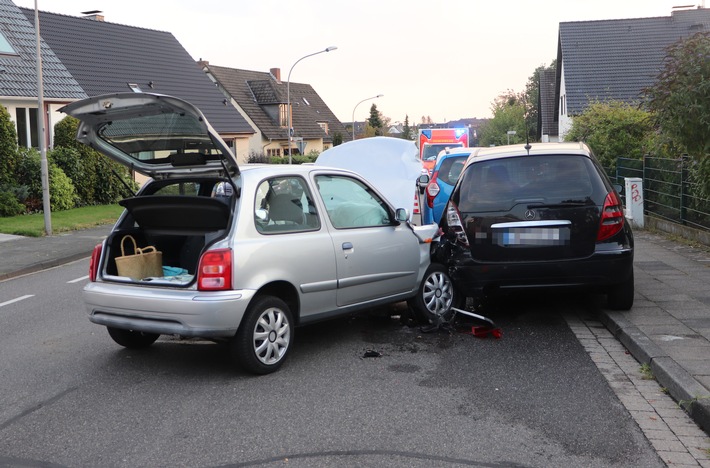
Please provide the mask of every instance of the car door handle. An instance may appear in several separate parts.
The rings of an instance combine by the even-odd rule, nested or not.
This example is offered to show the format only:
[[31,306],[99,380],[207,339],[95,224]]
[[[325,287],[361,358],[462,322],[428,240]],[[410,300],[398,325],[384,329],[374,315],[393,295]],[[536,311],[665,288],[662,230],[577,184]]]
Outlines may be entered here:
[[342,249],[345,250],[349,250],[353,249],[353,244],[350,242],[344,242],[342,245]]

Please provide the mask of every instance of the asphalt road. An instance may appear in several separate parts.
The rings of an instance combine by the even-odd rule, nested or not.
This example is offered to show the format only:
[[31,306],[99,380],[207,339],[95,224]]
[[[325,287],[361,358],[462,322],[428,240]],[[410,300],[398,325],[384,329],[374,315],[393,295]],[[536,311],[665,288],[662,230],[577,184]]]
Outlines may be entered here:
[[[279,372],[258,378],[232,366],[222,345],[163,336],[152,348],[141,352],[125,350],[112,342],[104,329],[87,321],[80,296],[87,263],[79,262],[0,283],[0,466],[138,467],[143,466],[389,466],[416,467],[447,466],[644,467],[665,466],[559,314],[566,312],[585,314],[594,303],[587,298],[556,297],[498,304],[489,310],[503,331],[502,339],[479,339],[458,331],[427,334],[390,318],[361,316],[318,324],[297,330],[294,352]],[[367,351],[376,351],[381,357],[363,357]]]

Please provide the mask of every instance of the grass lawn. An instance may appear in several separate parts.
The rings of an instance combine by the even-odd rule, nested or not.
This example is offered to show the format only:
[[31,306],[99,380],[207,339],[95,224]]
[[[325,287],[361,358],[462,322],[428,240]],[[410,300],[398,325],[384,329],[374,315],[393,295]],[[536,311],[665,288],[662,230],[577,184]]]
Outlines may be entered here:
[[[61,232],[78,230],[106,224],[113,224],[124,209],[118,205],[100,205],[98,206],[90,206],[51,213],[51,225],[53,234]],[[45,236],[44,213],[35,214],[12,217],[0,217],[0,233],[36,237]]]

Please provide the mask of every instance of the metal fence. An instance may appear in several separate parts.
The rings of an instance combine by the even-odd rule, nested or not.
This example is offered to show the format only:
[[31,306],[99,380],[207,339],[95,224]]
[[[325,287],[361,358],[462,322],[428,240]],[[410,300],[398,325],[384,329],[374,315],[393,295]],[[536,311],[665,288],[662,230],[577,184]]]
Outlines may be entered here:
[[696,181],[694,162],[688,157],[673,159],[644,156],[643,160],[636,159],[618,158],[616,172],[612,177],[619,184],[623,184],[626,177],[637,177],[643,179],[644,214],[651,215],[673,222],[706,231],[710,231],[710,200],[700,197],[700,186]]

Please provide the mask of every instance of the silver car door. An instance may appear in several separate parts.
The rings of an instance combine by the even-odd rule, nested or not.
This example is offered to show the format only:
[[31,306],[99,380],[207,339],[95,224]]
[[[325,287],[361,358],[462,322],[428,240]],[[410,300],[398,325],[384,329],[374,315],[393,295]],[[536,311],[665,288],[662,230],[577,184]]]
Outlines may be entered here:
[[396,222],[390,207],[372,188],[357,178],[344,175],[323,175],[315,176],[319,193],[326,209],[331,228],[331,235],[335,252],[338,283],[337,296],[338,307],[394,296],[411,291],[416,288],[419,265],[419,244],[411,229],[407,225]]

